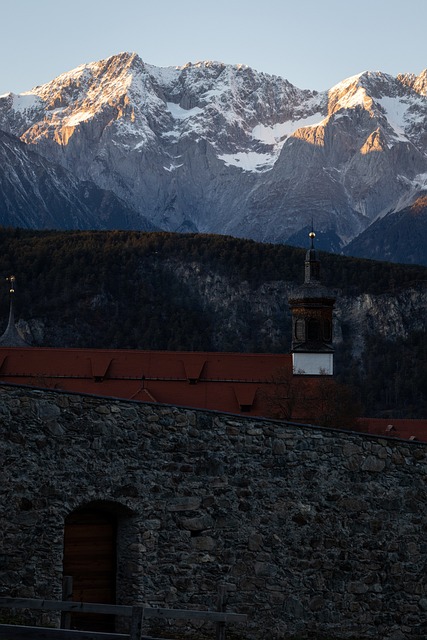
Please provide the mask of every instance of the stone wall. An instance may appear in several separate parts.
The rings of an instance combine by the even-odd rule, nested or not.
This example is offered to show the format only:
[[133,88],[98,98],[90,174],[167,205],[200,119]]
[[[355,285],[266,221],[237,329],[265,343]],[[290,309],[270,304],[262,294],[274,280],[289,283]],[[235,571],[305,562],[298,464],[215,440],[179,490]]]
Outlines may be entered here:
[[[247,628],[235,628],[235,637],[251,639],[309,637],[405,639],[427,637],[426,537],[427,527],[427,445],[230,415],[22,388],[0,385],[0,486],[0,595],[51,598],[61,598],[64,519],[74,509],[93,502],[115,510],[119,519],[118,562],[118,602],[125,604],[145,603],[178,608],[214,607],[218,583],[228,583],[230,610],[250,615]],[[186,637],[202,638],[203,628],[194,633],[190,629]]]

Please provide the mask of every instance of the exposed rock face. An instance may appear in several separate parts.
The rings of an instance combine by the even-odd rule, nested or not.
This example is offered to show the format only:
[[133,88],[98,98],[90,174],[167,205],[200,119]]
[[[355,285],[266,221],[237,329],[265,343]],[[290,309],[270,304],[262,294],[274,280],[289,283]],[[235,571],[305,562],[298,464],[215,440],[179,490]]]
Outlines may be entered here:
[[425,313],[427,298],[427,291],[425,286],[417,286],[408,290],[380,295],[363,294],[353,297],[339,297],[335,306],[337,343],[341,343],[343,326],[349,331],[345,339],[351,342],[353,355],[357,357],[361,355],[365,346],[365,342],[369,336],[381,336],[392,341],[407,338],[410,332],[425,331]]
[[[255,289],[244,282],[237,283],[214,272],[202,273],[199,264],[183,265],[171,260],[166,263],[171,272],[187,282],[191,291],[197,296],[199,307],[204,310],[208,310],[214,324],[214,350],[226,350],[227,341],[232,341],[243,351],[250,327],[261,336],[269,337],[268,350],[290,350],[291,325],[288,299],[296,295],[299,287],[294,283],[282,280],[264,283]],[[423,331],[425,327],[425,311],[427,304],[427,283],[420,282],[400,291],[397,283],[397,290],[375,295],[366,293],[350,296],[339,290],[328,292],[336,294],[334,309],[334,341],[337,347],[341,347],[344,331],[346,343],[352,345],[351,351],[354,357],[361,357],[368,336],[382,336],[393,341],[407,338],[412,332]]]
[[134,211],[123,201],[112,192],[100,188],[93,182],[76,178],[74,174],[60,165],[47,160],[15,137],[0,131],[0,160],[2,168],[0,175],[0,219],[2,225],[20,227],[66,229],[92,229],[139,228],[143,230],[153,230],[154,226]]
[[270,241],[285,241],[314,219],[315,227],[335,233],[343,247],[377,218],[411,203],[415,194],[427,186],[427,116],[426,73],[394,77],[384,74],[367,72],[346,80],[324,93],[299,90],[284,79],[259,73],[247,67],[208,62],[164,69],[145,64],[136,54],[123,53],[106,60],[82,66],[24,94],[0,97],[0,128],[19,137],[43,155],[73,172],[80,180],[89,178],[102,188],[111,190],[134,210],[162,229],[222,233]]
[[376,221],[344,248],[344,254],[359,257],[427,265],[427,196],[423,195],[416,199],[413,204],[399,211],[390,213],[384,217]]

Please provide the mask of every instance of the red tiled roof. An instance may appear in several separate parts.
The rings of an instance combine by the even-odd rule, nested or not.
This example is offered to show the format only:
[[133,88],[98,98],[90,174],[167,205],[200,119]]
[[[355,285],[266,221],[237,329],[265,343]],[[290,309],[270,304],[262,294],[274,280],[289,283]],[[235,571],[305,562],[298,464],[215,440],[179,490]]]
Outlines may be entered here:
[[386,419],[372,418],[359,418],[360,431],[377,435],[381,435],[403,439],[412,440],[427,441],[427,419],[398,419],[390,418]]
[[265,408],[259,390],[271,383],[274,373],[281,370],[291,371],[292,363],[290,354],[259,354],[231,353],[74,349],[28,348],[0,348],[0,381],[100,395],[232,412],[244,411],[254,415],[265,415]]
[[[244,412],[249,415],[272,417],[276,415],[275,396],[281,380],[292,373],[292,359],[290,354],[263,354],[241,353],[148,351],[124,350],[0,347],[0,381],[102,396],[136,400],[146,402],[154,402],[234,413]],[[427,440],[427,420],[404,420],[360,418],[359,431],[367,433],[407,439]],[[317,396],[319,380],[317,376],[304,376],[305,395],[293,408],[291,420],[296,421],[314,420],[307,415],[307,407]],[[278,407],[283,399],[279,397]],[[286,383],[283,388],[286,395]]]

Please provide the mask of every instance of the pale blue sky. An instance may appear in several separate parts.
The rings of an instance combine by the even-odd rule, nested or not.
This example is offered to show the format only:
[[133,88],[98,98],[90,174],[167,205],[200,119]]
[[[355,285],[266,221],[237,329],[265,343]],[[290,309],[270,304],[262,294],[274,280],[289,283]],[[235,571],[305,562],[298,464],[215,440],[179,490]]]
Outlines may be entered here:
[[400,72],[418,73],[427,67],[427,0],[281,0],[73,0],[0,0],[0,93],[25,91],[83,63],[101,59],[122,51],[136,51],[145,62],[160,66],[179,65],[200,60],[217,60],[228,63],[244,63],[258,70],[284,77],[300,88],[327,89],[347,77],[365,70],[379,70],[395,75]]

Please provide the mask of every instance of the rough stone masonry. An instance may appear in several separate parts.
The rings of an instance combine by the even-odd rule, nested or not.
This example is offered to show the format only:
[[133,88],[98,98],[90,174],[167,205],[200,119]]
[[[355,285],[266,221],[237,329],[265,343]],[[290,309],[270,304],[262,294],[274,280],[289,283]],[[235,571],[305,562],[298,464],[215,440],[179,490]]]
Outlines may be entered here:
[[[75,509],[94,502],[114,511],[118,518],[117,567],[117,601],[121,604],[147,603],[151,605],[182,608],[213,608],[219,582],[228,584],[229,610],[249,615],[247,628],[234,628],[231,637],[253,639],[301,637],[408,639],[427,637],[426,551],[427,513],[427,445],[219,413],[2,385],[0,389],[0,520],[0,595],[61,599],[64,520]],[[187,638],[203,638],[210,630],[185,628]]]

